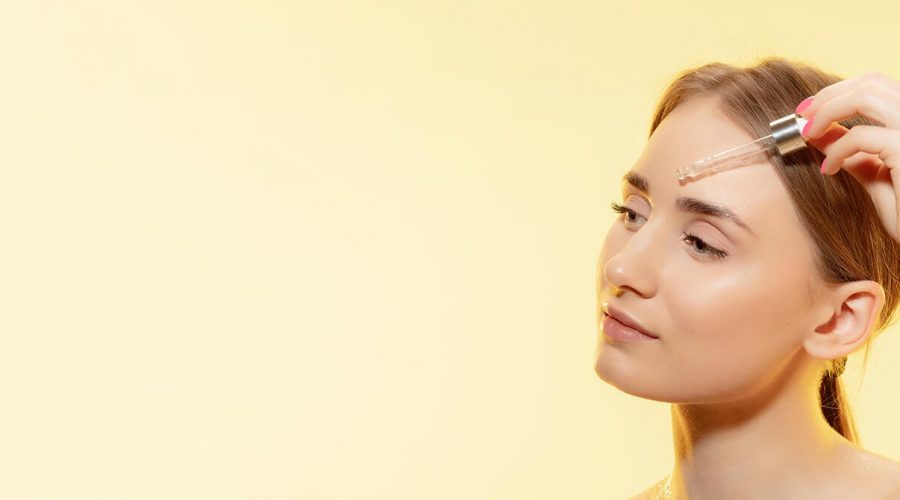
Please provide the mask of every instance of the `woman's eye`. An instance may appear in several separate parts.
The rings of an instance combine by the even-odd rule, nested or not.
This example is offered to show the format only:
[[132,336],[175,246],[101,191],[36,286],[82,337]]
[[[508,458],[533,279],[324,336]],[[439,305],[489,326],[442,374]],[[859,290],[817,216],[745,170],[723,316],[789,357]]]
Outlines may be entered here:
[[705,241],[693,234],[685,232],[683,240],[688,243],[691,244],[693,249],[696,249],[695,253],[710,259],[721,259],[727,256],[727,253],[706,243]]
[[[704,240],[693,234],[685,232],[683,240],[691,246],[691,251],[702,258],[710,260],[719,260],[728,256],[727,252],[707,244]],[[636,211],[612,201],[611,207],[613,211],[620,214],[625,214],[625,221],[630,224],[638,222],[638,219],[645,219],[639,214]]]
[[612,202],[611,205],[613,211],[620,214],[624,213],[626,216],[625,218],[626,222],[632,223],[637,222],[637,218],[644,219],[637,212],[631,209],[619,204],[615,202]]

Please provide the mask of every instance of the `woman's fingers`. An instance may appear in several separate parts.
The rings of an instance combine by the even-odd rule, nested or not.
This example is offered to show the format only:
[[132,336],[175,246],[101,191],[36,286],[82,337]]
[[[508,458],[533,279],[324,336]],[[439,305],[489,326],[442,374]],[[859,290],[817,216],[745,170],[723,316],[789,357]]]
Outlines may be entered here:
[[900,165],[900,130],[891,129],[883,127],[864,125],[857,125],[850,129],[838,139],[826,146],[824,152],[826,157],[822,167],[822,172],[827,175],[835,173],[843,166],[844,161],[860,151],[877,156],[886,165]]
[[833,123],[825,132],[818,137],[806,138],[806,141],[820,151],[827,155],[829,146],[845,135],[850,129],[838,123]]
[[859,173],[866,178],[871,178],[871,174],[866,173],[870,170],[876,171],[884,165],[884,163],[878,155],[862,151],[859,151],[843,161],[842,167],[850,172],[855,172]]
[[805,137],[818,137],[828,129],[832,123],[862,115],[885,125],[890,128],[900,128],[900,91],[888,88],[879,83],[864,82],[856,86],[820,105],[816,114],[812,115],[804,133]]
[[[842,169],[851,174],[868,192],[885,227],[896,240],[900,241],[900,155],[900,83],[875,70],[861,76],[837,82],[819,91],[811,100],[807,99],[798,107],[800,115],[810,120],[802,133],[810,145],[826,154],[822,167],[822,174],[832,175]],[[855,117],[861,115],[883,126],[858,125],[848,129],[837,122]]]
[[851,174],[868,192],[885,227],[894,238],[900,241],[900,215],[897,211],[900,186],[899,169],[891,168],[891,165],[898,165],[897,161],[900,156],[900,130],[888,129],[883,127],[858,125],[850,129],[842,137],[826,147],[827,154],[823,167],[823,174],[830,175],[842,169]]
[[876,84],[893,91],[893,93],[900,95],[900,83],[888,76],[878,71],[873,70],[859,76],[839,81],[824,88],[814,95],[811,103],[804,109],[800,111],[800,115],[808,118],[817,114],[822,106],[834,98],[862,85]]
[[[876,153],[871,153],[860,150],[843,160],[842,167],[851,171],[860,178],[866,176],[867,169],[876,169],[885,164]],[[831,146],[839,139],[845,135],[851,130],[835,122],[821,137],[810,139],[807,141],[817,149],[827,155],[831,154],[836,157],[840,152]]]

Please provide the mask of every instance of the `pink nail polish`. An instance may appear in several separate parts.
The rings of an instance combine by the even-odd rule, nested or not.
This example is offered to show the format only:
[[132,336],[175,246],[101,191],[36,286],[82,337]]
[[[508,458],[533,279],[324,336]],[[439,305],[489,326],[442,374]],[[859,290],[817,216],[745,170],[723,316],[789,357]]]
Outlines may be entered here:
[[820,171],[824,176],[825,172],[825,165],[827,158],[822,162],[822,163],[820,167]]
[[812,103],[813,97],[809,97],[805,99],[797,106],[797,107],[795,111],[798,115],[800,114]]
[[811,128],[813,124],[814,118],[810,118],[807,123],[803,129],[801,133],[804,136],[808,136],[808,133]]

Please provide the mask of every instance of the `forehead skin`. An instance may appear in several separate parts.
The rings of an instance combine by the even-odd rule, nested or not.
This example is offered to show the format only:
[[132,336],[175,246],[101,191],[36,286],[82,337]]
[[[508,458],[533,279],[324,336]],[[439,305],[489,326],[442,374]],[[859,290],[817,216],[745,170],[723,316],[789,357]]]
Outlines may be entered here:
[[[725,206],[738,214],[753,229],[754,236],[727,220],[709,217],[705,218],[746,252],[763,252],[771,257],[770,252],[785,251],[784,245],[790,245],[794,267],[800,254],[799,249],[810,250],[810,242],[786,189],[771,162],[762,160],[758,163],[726,170],[687,181],[683,185],[674,177],[675,170],[696,160],[757,139],[733,122],[722,112],[716,99],[708,97],[701,97],[682,102],[662,121],[652,135],[633,169],[650,180],[650,200],[654,209],[674,210],[676,197],[685,196],[694,197]],[[622,186],[629,193],[637,193],[635,189]]]

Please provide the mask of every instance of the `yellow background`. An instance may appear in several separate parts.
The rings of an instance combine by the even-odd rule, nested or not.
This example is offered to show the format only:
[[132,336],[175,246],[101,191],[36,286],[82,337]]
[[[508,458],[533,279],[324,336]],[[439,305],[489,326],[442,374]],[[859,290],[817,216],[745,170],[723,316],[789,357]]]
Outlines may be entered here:
[[[593,275],[601,242],[615,215],[608,207],[646,140],[653,105],[676,71],[712,60],[745,65],[770,54],[804,60],[850,78],[872,68],[900,78],[899,8],[886,2],[638,2],[408,1],[354,2],[220,1],[5,1],[1,10],[0,204],[3,236],[0,371],[0,497],[14,499],[615,499],[635,493],[669,473],[673,459],[668,405],[634,398],[601,383],[592,372],[596,331]],[[862,387],[856,391],[858,360],[852,358],[846,376],[865,447],[900,460],[900,332],[890,330],[876,343]]]

